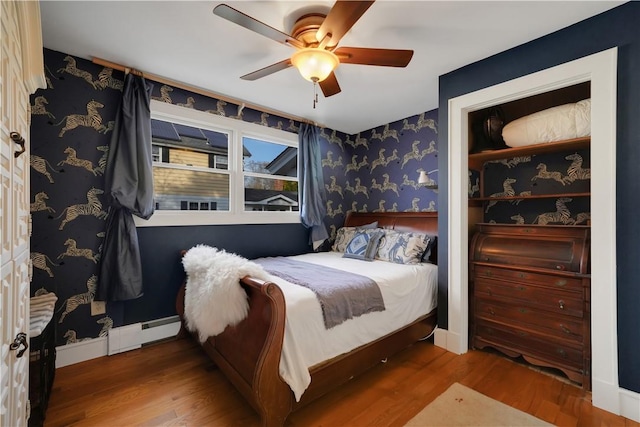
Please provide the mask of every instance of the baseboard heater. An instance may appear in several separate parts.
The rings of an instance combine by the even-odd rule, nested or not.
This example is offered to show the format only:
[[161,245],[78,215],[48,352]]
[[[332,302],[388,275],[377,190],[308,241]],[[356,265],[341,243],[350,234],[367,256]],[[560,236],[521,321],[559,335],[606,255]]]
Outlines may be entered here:
[[143,346],[176,336],[180,328],[180,319],[178,315],[169,317],[110,329],[108,335],[108,355],[111,355],[139,348]]

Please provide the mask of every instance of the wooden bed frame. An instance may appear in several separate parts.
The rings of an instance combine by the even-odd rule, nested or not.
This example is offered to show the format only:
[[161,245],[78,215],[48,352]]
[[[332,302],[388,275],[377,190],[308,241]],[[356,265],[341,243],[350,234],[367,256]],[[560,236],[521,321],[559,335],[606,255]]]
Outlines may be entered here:
[[[238,390],[261,416],[263,426],[282,426],[290,413],[332,390],[379,363],[383,360],[427,336],[435,329],[437,319],[435,310],[403,328],[345,354],[316,365],[309,370],[313,380],[298,403],[289,386],[279,375],[279,366],[285,327],[285,303],[283,293],[276,284],[246,277],[240,281],[249,298],[250,311],[246,319],[234,327],[227,327],[223,333],[209,339],[202,344],[205,351]],[[378,226],[403,231],[419,231],[437,235],[437,212],[411,212],[387,213],[347,213],[344,226],[356,226],[378,221]],[[185,284],[180,289],[176,303],[177,312],[183,320]],[[435,250],[431,255],[432,262],[436,262]],[[182,330],[186,330],[183,323]]]

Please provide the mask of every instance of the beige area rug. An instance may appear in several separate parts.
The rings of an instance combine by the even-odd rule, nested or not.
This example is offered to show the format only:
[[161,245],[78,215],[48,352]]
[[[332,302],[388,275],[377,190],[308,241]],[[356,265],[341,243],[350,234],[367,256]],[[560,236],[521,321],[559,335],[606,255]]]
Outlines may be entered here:
[[511,407],[464,386],[458,383],[454,383],[444,393],[439,396],[405,425],[414,427],[433,426],[553,426],[531,415]]

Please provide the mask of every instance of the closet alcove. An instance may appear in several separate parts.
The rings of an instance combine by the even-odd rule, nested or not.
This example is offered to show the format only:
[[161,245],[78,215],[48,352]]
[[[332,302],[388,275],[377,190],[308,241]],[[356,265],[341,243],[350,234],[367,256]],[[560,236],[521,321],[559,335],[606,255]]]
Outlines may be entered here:
[[590,246],[591,272],[591,372],[592,398],[594,406],[617,413],[622,392],[618,385],[616,278],[616,168],[617,48],[607,50],[449,99],[447,119],[448,132],[446,165],[448,182],[442,184],[448,200],[446,212],[449,224],[444,224],[448,241],[446,279],[448,308],[447,313],[447,328],[436,332],[435,343],[459,355],[469,350],[469,244],[473,234],[470,225],[485,221],[482,206],[469,206],[469,147],[468,140],[470,131],[469,114],[482,109],[589,82],[591,102],[591,123],[590,156],[598,161],[591,164],[590,202],[591,206],[590,240],[599,244]]

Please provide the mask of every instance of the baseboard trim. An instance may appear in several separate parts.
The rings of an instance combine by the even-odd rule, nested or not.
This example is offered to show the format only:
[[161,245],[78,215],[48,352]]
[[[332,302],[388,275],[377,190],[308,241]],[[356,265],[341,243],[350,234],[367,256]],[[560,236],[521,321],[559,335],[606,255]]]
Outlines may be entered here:
[[640,423],[640,394],[625,389],[619,388],[620,402],[620,414],[626,418]]
[[[109,336],[96,338],[75,343],[63,345],[56,348],[56,369],[104,356],[134,349],[144,345],[174,337],[177,335],[180,329],[180,320],[178,316],[172,316],[168,318],[159,319],[141,324],[128,325],[120,328],[114,328],[110,330],[111,340],[111,349]],[[127,331],[130,329],[137,329],[135,335],[127,336],[127,334],[122,334],[123,330]]]
[[107,355],[108,353],[108,341],[106,336],[85,341],[65,345],[56,347],[56,368],[60,368]]
[[467,349],[461,349],[459,345],[460,340],[459,338],[459,334],[453,333],[445,329],[438,328],[435,332],[434,339],[434,344],[439,347],[446,349],[446,350],[456,354],[461,354],[466,353]]

